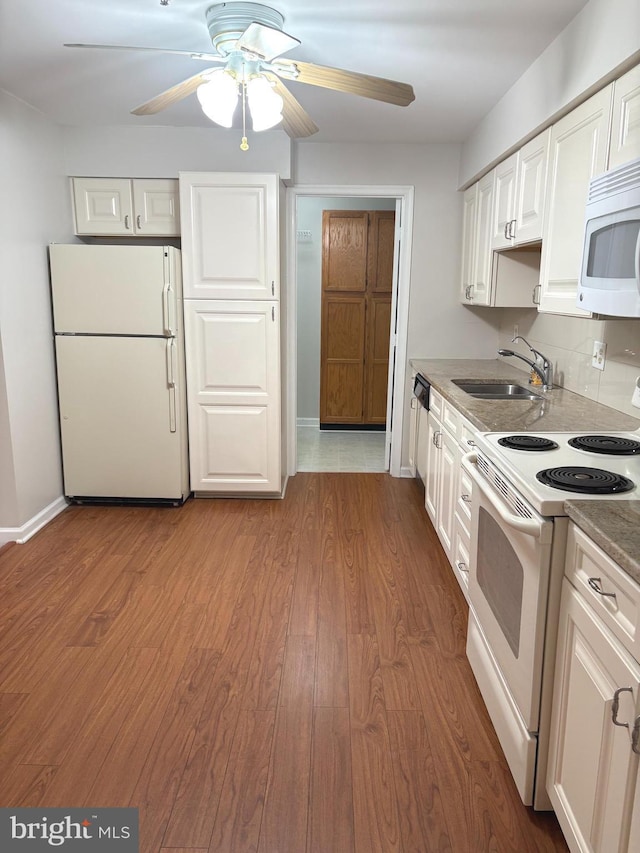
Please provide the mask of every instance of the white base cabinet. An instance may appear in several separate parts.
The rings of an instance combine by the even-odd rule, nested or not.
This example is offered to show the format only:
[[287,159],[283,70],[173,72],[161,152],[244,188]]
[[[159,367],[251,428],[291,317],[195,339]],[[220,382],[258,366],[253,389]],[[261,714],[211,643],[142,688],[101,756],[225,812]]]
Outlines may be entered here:
[[185,301],[186,360],[188,381],[188,411],[190,454],[191,488],[193,492],[246,493],[278,493],[281,487],[280,444],[280,337],[279,308],[277,302],[204,300]]
[[[639,793],[640,665],[630,650],[636,640],[622,643],[620,637],[635,635],[634,615],[638,608],[629,605],[635,597],[640,605],[640,588],[636,586],[630,599],[625,595],[635,584],[573,524],[568,537],[566,577],[563,582],[554,688],[547,790],[572,853],[633,853],[637,850],[639,823],[638,807]],[[589,583],[585,594],[583,580]]]

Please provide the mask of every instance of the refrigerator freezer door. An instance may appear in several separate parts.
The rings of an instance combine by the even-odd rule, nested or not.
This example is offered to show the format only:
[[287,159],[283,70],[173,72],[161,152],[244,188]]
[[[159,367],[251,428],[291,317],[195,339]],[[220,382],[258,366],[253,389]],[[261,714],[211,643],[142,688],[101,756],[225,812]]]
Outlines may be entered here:
[[172,341],[160,338],[56,336],[56,347],[65,496],[86,497],[181,499],[188,490],[184,446],[186,432],[181,407],[176,405],[176,376],[168,377]]
[[176,257],[178,253],[173,247],[151,246],[110,246],[75,244],[52,244],[50,250],[54,330],[59,333],[109,334],[122,335],[175,335],[177,271]]

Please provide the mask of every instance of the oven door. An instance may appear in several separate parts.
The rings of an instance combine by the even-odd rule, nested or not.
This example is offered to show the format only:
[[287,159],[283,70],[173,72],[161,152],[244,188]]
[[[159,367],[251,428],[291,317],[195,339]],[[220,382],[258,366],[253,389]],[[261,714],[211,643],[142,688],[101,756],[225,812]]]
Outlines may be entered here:
[[547,602],[554,521],[542,517],[530,508],[490,464],[482,466],[488,471],[489,480],[478,470],[476,453],[465,455],[462,463],[473,479],[470,575],[469,579],[470,621],[474,619],[482,635],[483,645],[499,672],[498,681],[503,682],[527,732],[534,733],[538,731]]

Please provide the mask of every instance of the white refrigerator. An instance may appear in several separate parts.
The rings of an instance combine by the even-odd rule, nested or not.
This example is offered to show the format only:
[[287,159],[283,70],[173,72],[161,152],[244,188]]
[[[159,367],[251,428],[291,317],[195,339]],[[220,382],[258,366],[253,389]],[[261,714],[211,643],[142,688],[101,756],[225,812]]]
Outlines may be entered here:
[[180,251],[170,246],[51,244],[50,253],[53,317],[65,497],[77,502],[110,500],[181,504],[189,494],[188,461]]

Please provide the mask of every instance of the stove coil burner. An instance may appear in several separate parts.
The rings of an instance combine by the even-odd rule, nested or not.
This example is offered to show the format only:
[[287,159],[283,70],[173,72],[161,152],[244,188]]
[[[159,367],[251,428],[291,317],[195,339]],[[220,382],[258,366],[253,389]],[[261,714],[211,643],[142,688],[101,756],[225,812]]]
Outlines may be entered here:
[[542,483],[553,488],[578,493],[594,495],[603,495],[627,492],[634,488],[634,482],[621,475],[600,469],[594,468],[574,466],[565,466],[542,470],[536,474],[536,478]]
[[632,455],[640,453],[640,441],[618,436],[594,435],[585,435],[569,439],[568,444],[577,449],[597,453],[616,455]]
[[528,451],[545,451],[558,448],[558,444],[550,439],[537,436],[533,436],[518,434],[498,439],[498,444],[510,449]]

